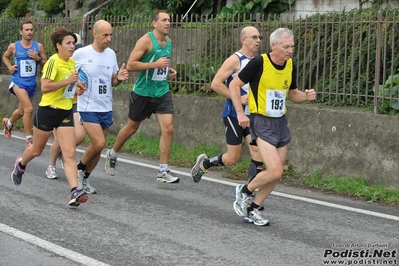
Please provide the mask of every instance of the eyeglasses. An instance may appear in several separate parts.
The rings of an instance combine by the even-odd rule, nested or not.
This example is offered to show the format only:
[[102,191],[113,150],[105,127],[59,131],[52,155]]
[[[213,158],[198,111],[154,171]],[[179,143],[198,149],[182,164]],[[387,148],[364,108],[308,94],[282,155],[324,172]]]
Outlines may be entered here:
[[254,40],[258,40],[256,39],[262,40],[263,38],[263,36],[253,35],[254,36],[244,37],[245,38],[252,38]]

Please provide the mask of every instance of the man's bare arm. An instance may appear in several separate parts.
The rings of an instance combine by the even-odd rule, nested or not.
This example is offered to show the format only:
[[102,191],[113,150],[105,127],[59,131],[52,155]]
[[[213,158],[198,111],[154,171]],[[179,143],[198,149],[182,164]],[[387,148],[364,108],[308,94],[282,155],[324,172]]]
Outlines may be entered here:
[[15,52],[15,43],[11,43],[8,47],[6,51],[4,53],[2,57],[2,59],[4,63],[7,67],[11,74],[12,74],[17,70],[17,66],[12,64],[11,59]]
[[229,76],[238,70],[240,66],[240,61],[237,55],[231,55],[230,57],[225,60],[220,68],[217,72],[211,84],[211,89],[218,93],[220,95],[226,98],[231,99],[231,95],[229,90],[225,84],[226,80],[230,77]]

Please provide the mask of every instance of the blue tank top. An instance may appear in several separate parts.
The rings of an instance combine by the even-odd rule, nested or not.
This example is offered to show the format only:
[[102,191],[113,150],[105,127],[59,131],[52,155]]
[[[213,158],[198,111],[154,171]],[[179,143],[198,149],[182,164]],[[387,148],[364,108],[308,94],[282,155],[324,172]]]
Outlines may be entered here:
[[13,74],[10,80],[16,83],[20,86],[32,86],[36,84],[37,70],[38,62],[28,56],[28,50],[36,50],[40,57],[40,53],[37,41],[32,41],[31,47],[27,48],[22,47],[20,41],[16,41],[15,46],[16,50],[14,56],[14,61],[17,66],[17,71],[13,73]]
[[[241,65],[239,70],[231,74],[226,81],[226,85],[228,88],[230,83],[238,74],[247,64],[251,59],[250,59],[241,53],[239,52],[235,52],[235,54],[239,57]],[[223,119],[225,116],[238,117],[231,99],[226,99],[226,100],[222,114]],[[240,90],[240,94],[243,95],[248,94],[248,92],[249,84],[245,84]],[[244,111],[246,111],[247,115],[249,115],[249,112],[247,112],[248,108],[246,108],[248,107],[243,105]]]

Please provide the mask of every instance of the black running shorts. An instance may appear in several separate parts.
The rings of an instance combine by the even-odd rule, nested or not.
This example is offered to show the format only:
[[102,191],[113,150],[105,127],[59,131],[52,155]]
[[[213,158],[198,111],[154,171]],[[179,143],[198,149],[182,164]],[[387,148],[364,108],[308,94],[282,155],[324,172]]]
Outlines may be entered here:
[[38,106],[34,113],[33,120],[33,126],[43,131],[51,131],[56,128],[63,126],[74,126],[73,110],[54,109],[54,108],[48,106],[42,107],[43,106]]
[[250,130],[249,128],[245,128],[245,129],[238,125],[238,121],[236,117],[228,116],[227,116],[222,119],[225,125],[226,144],[231,145],[242,145],[243,141],[243,140],[246,136],[250,134]]
[[130,98],[131,98],[129,108],[129,118],[133,121],[140,122],[149,117],[153,114],[173,114],[173,110],[174,106],[173,105],[171,93],[169,92],[159,98],[146,97],[138,95],[132,91]]

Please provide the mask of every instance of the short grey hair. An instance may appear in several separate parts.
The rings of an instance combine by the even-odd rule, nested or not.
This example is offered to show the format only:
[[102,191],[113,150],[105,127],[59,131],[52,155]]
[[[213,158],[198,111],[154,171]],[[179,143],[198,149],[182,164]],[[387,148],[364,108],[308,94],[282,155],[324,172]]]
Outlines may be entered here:
[[286,34],[291,37],[292,36],[293,38],[293,31],[287,28],[277,28],[270,36],[270,46],[273,43],[277,43],[275,44],[281,43],[281,37],[285,34]]

